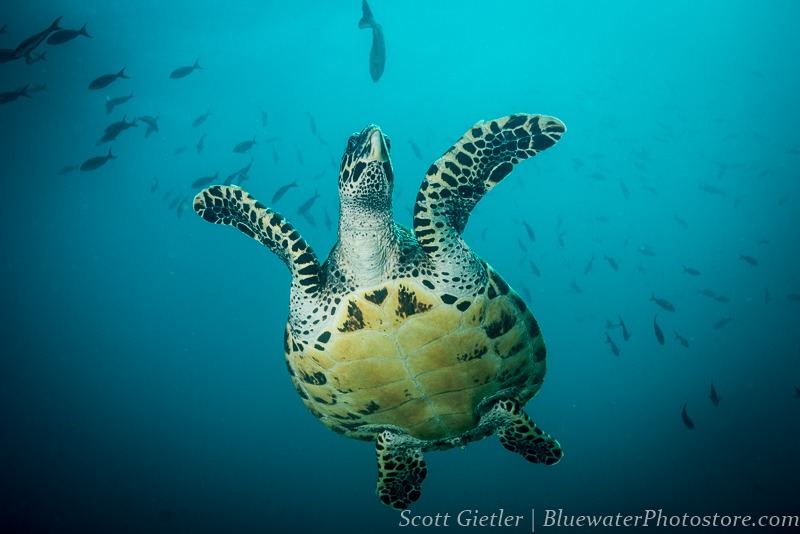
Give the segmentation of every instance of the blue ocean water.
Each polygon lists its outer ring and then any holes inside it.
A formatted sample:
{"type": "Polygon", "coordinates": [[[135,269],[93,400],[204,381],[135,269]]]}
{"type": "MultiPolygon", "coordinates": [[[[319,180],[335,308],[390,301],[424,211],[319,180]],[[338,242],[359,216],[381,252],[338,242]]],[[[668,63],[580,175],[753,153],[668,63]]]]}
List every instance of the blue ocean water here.
{"type": "Polygon", "coordinates": [[[800,287],[800,138],[798,6],[795,2],[439,2],[371,0],[372,11],[384,30],[387,52],[385,72],[376,84],[368,72],[372,32],[358,29],[361,2],[200,2],[33,1],[0,7],[0,48],[12,49],[60,16],[62,28],[86,28],[90,36],[34,49],[46,59],[29,65],[24,58],[0,64],[0,93],[37,83],[47,89],[0,106],[2,209],[2,301],[0,529],[6,532],[403,532],[403,517],[377,500],[374,446],[340,437],[320,425],[301,403],[286,372],[281,339],[288,311],[289,272],[269,251],[232,229],[213,226],[170,203],[194,197],[193,181],[220,172],[218,181],[253,162],[243,187],[266,204],[283,184],[298,182],[276,205],[323,257],[336,241],[338,163],[349,135],[374,122],[392,139],[396,221],[409,225],[416,192],[429,165],[476,122],[520,112],[554,115],[568,128],[558,145],[521,165],[475,209],[463,238],[523,295],[540,324],[548,349],[548,378],[526,412],[564,447],[565,457],[557,466],[531,465],[490,438],[461,450],[426,454],[429,474],[412,516],[451,515],[450,530],[461,510],[522,515],[525,521],[506,530],[544,529],[545,511],[563,509],[564,514],[637,515],[660,509],[666,515],[798,515],[800,364],[800,287]],[[124,117],[158,116],[158,132],[146,137],[144,122],[98,145],[106,127],[124,117]],[[108,153],[117,156],[95,171],[58,171],[108,153]],[[88,90],[91,80],[124,68],[127,76],[100,90],[88,90]],[[202,68],[179,80],[168,75],[198,58],[202,68]],[[309,222],[296,209],[318,191],[309,222]],[[132,92],[134,97],[106,114],[104,103],[132,92]],[[257,144],[245,155],[231,150],[255,135],[257,144]],[[722,400],[716,408],[708,398],[712,381],[722,400]],[[661,309],[651,296],[669,300],[677,311],[661,309]],[[621,316],[632,336],[626,343],[617,325],[621,316]],[[658,344],[653,325],[655,313],[666,343],[658,344]],[[197,128],[191,123],[209,109],[211,115],[197,128]],[[684,404],[695,429],[681,420],[684,404]],[[606,333],[621,351],[612,355],[606,333]],[[536,233],[532,243],[522,221],[536,233]]]}

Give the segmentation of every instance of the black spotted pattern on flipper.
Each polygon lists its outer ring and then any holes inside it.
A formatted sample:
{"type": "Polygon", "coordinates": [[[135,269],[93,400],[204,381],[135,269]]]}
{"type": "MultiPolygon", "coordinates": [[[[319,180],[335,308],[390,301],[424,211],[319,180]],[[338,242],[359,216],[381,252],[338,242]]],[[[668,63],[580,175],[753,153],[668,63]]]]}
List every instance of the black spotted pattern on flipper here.
{"type": "Polygon", "coordinates": [[[212,223],[230,225],[266,246],[282,260],[292,272],[293,282],[300,285],[306,294],[315,294],[321,287],[319,262],[315,253],[298,231],[279,213],[263,205],[241,188],[234,186],[220,186],[216,185],[202,191],[196,195],[193,205],[196,212],[205,220],[212,223]]]}
{"type": "Polygon", "coordinates": [[[421,486],[427,474],[427,468],[423,458],[421,447],[397,447],[398,435],[387,430],[378,434],[376,438],[376,448],[379,476],[376,491],[381,501],[394,509],[401,510],[406,509],[412,503],[418,500],[421,495],[421,486]]]}
{"type": "Polygon", "coordinates": [[[539,429],[517,403],[511,400],[505,399],[497,402],[494,409],[503,422],[496,431],[502,445],[507,449],[521,455],[530,462],[551,465],[558,463],[564,455],[559,442],[539,429]]]}
{"type": "Polygon", "coordinates": [[[551,116],[518,114],[487,122],[480,121],[472,128],[438,160],[429,169],[419,192],[414,210],[414,232],[423,250],[435,259],[447,260],[448,250],[464,230],[471,211],[481,198],[511,172],[514,165],[554,145],[566,130],[564,124],[551,116]]]}

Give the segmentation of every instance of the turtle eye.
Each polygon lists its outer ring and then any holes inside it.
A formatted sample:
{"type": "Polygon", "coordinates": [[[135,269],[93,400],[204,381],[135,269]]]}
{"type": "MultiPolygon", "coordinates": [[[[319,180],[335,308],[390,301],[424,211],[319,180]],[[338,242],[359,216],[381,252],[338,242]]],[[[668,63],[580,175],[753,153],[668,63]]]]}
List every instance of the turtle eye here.
{"type": "Polygon", "coordinates": [[[387,151],[391,152],[391,144],[390,139],[388,136],[384,136],[385,142],[387,149],[387,151]]]}
{"type": "Polygon", "coordinates": [[[348,141],[346,151],[347,154],[352,154],[355,150],[357,145],[357,141],[355,136],[351,136],[348,141]]]}

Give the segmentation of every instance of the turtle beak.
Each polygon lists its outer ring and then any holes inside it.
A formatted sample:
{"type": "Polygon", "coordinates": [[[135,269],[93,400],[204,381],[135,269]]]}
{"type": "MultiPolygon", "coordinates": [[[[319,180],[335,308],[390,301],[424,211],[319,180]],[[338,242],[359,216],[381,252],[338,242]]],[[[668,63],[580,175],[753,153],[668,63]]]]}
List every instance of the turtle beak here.
{"type": "Polygon", "coordinates": [[[385,137],[382,133],[380,129],[376,127],[370,135],[369,141],[370,149],[370,153],[367,159],[368,161],[373,160],[379,161],[385,163],[390,163],[389,151],[386,145],[385,137]]]}

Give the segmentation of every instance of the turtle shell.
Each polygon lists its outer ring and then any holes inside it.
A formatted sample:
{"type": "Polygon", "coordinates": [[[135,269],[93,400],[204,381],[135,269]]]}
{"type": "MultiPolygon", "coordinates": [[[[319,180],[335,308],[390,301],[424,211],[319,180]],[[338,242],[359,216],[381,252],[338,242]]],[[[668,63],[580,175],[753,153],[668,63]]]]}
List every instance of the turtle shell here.
{"type": "Polygon", "coordinates": [[[537,323],[523,301],[495,271],[487,265],[488,282],[483,292],[473,299],[462,299],[430,290],[412,278],[400,278],[346,295],[325,328],[307,342],[293,340],[288,325],[285,335],[286,362],[295,386],[308,409],[331,429],[354,439],[374,440],[376,432],[387,427],[401,430],[418,440],[433,441],[451,440],[474,430],[479,425],[481,403],[488,398],[508,397],[524,404],[538,392],[546,372],[545,346],[537,323]]]}

